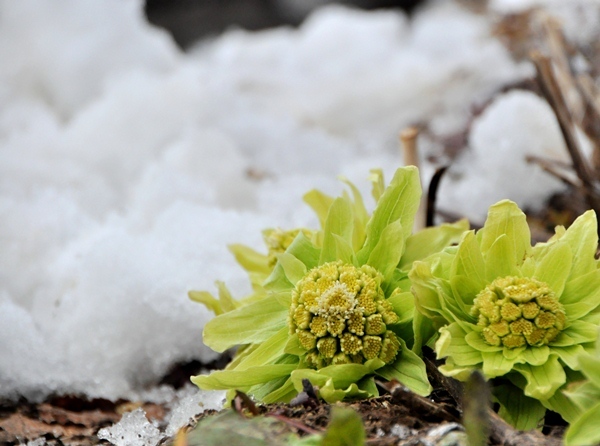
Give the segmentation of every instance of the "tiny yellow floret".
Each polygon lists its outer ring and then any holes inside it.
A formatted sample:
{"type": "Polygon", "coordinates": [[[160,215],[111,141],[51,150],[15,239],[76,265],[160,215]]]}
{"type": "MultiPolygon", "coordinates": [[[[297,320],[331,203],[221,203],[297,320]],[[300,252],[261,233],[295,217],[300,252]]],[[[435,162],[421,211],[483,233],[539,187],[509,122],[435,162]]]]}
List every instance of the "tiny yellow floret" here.
{"type": "Polygon", "coordinates": [[[565,325],[566,318],[564,310],[554,293],[546,283],[532,278],[507,276],[496,279],[476,296],[471,314],[478,317],[478,326],[483,327],[482,338],[490,345],[511,348],[530,346],[536,347],[546,345],[556,338],[565,325]]]}

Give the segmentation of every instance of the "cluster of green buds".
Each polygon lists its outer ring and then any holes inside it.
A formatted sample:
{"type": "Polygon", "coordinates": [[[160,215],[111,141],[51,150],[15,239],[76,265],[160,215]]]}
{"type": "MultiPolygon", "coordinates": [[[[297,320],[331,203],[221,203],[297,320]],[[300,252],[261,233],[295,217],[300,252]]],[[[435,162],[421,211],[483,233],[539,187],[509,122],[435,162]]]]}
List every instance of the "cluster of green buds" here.
{"type": "Polygon", "coordinates": [[[263,231],[263,239],[268,249],[268,266],[271,271],[277,262],[278,255],[286,251],[299,233],[301,232],[310,239],[315,232],[305,228],[300,228],[289,230],[284,230],[280,228],[270,228],[263,231]]]}
{"type": "Polygon", "coordinates": [[[478,317],[478,326],[483,327],[482,336],[488,345],[505,347],[511,349],[529,346],[537,346],[547,345],[554,340],[565,326],[566,319],[563,307],[559,302],[555,294],[547,284],[533,278],[508,276],[496,279],[477,295],[474,300],[471,315],[478,317]]]}
{"type": "Polygon", "coordinates": [[[309,271],[304,278],[297,283],[293,291],[288,323],[292,335],[296,333],[301,346],[308,351],[305,359],[308,366],[318,369],[333,364],[363,363],[377,357],[387,364],[394,360],[400,348],[400,344],[395,334],[387,329],[387,325],[397,323],[399,318],[387,300],[381,287],[383,276],[371,266],[365,265],[358,267],[338,260],[321,265],[309,271]]]}

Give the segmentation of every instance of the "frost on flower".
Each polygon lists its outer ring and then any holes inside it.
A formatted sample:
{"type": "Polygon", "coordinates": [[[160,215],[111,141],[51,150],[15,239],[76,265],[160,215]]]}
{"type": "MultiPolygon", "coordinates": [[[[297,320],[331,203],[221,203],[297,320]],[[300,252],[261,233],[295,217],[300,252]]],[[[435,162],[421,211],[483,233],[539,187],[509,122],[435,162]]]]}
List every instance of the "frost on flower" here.
{"type": "Polygon", "coordinates": [[[465,380],[473,369],[480,369],[492,383],[496,400],[501,405],[500,414],[519,429],[535,428],[547,409],[558,412],[569,422],[579,413],[559,389],[580,376],[577,356],[592,349],[596,336],[596,327],[600,320],[600,271],[595,255],[598,240],[595,212],[589,211],[577,219],[569,229],[557,227],[556,234],[548,242],[531,246],[529,229],[524,215],[512,201],[504,200],[491,207],[484,227],[479,232],[467,231],[457,246],[450,247],[422,261],[415,262],[409,275],[415,294],[415,303],[420,315],[414,317],[417,328],[416,338],[434,348],[439,358],[446,358],[440,369],[446,375],[465,380]]]}
{"type": "Polygon", "coordinates": [[[240,389],[265,402],[290,401],[302,388],[302,379],[308,379],[319,388],[321,397],[330,402],[352,397],[365,397],[378,395],[373,376],[398,380],[419,394],[426,395],[431,390],[422,360],[412,351],[414,302],[407,274],[413,261],[427,256],[457,241],[466,228],[465,222],[433,228],[411,235],[421,192],[417,169],[411,167],[398,169],[389,186],[384,188],[381,173],[374,171],[371,179],[376,206],[371,216],[366,210],[359,192],[352,184],[346,181],[352,192],[335,199],[314,190],[305,195],[305,200],[316,212],[321,222],[321,229],[268,230],[263,233],[270,253],[262,254],[240,245],[230,247],[237,259],[248,272],[255,292],[239,302],[232,299],[223,284],[219,284],[219,300],[204,292],[191,292],[189,296],[214,310],[217,316],[204,327],[204,342],[218,352],[239,345],[238,352],[226,369],[207,376],[194,376],[193,381],[202,389],[240,389]]]}

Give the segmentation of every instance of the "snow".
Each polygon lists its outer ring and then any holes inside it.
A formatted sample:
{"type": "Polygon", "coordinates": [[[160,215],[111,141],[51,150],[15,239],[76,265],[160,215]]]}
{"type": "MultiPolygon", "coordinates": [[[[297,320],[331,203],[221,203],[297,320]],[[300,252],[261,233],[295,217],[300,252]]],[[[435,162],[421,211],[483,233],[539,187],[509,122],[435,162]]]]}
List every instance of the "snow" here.
{"type": "Polygon", "coordinates": [[[166,437],[173,437],[179,430],[187,425],[206,410],[219,410],[223,408],[226,391],[200,391],[192,386],[187,386],[177,391],[158,388],[153,391],[146,392],[142,395],[147,401],[151,400],[167,404],[171,409],[168,415],[168,424],[149,421],[144,410],[139,408],[124,414],[120,421],[107,428],[100,429],[97,435],[99,439],[108,441],[115,446],[155,446],[166,437]]]}
{"type": "Polygon", "coordinates": [[[176,406],[171,410],[169,424],[165,430],[165,434],[170,437],[174,436],[182,427],[186,426],[198,415],[207,410],[219,410],[223,408],[223,403],[225,399],[225,392],[219,391],[203,391],[201,390],[180,400],[176,406]]]}
{"type": "MultiPolygon", "coordinates": [[[[382,167],[389,176],[400,163],[397,133],[408,125],[426,121],[433,136],[421,139],[422,157],[439,152],[435,139],[461,131],[472,117],[472,107],[483,104],[504,85],[534,73],[530,64],[513,62],[504,47],[490,34],[492,18],[474,14],[450,2],[431,2],[410,20],[399,12],[365,12],[329,5],[312,14],[299,29],[281,28],[259,32],[233,30],[182,54],[166,34],[145,22],[140,0],[63,0],[50,4],[41,0],[0,0],[0,367],[0,398],[42,399],[53,393],[75,393],[111,399],[132,398],[147,386],[156,383],[176,362],[194,359],[211,361],[216,355],[202,344],[202,327],[212,314],[186,298],[191,289],[215,290],[214,280],[224,280],[238,297],[249,291],[248,281],[225,247],[230,243],[243,243],[262,250],[261,229],[318,224],[300,197],[315,186],[333,195],[343,190],[335,176],[345,174],[368,196],[368,169],[382,167]]],[[[496,187],[525,206],[539,204],[549,189],[540,174],[526,196],[506,182],[506,172],[522,172],[522,150],[556,154],[562,150],[546,107],[526,93],[512,93],[498,99],[475,123],[470,141],[477,165],[468,160],[457,166],[456,195],[448,189],[446,203],[456,211],[479,216],[495,198],[492,193],[478,194],[490,175],[497,175],[496,187]],[[526,132],[527,124],[544,131],[526,132]],[[489,155],[489,146],[501,148],[489,155]]]]}
{"type": "Polygon", "coordinates": [[[119,422],[108,428],[99,429],[98,438],[102,440],[106,440],[116,446],[155,446],[164,436],[156,426],[149,422],[143,409],[139,408],[131,412],[125,413],[119,422]]]}
{"type": "MultiPolygon", "coordinates": [[[[513,90],[505,94],[499,95],[473,123],[471,131],[469,148],[461,155],[465,161],[457,164],[446,180],[441,181],[440,206],[448,210],[460,208],[465,215],[475,221],[483,223],[486,213],[481,203],[492,204],[506,197],[514,197],[519,205],[534,210],[540,209],[548,196],[565,188],[562,182],[556,178],[544,173],[538,165],[525,162],[525,158],[530,155],[569,164],[568,153],[557,121],[550,107],[543,99],[531,92],[519,90],[513,90]],[[477,200],[466,200],[463,198],[471,196],[473,184],[478,184],[477,200]]],[[[580,134],[582,144],[587,154],[591,153],[590,142],[580,134]]]]}

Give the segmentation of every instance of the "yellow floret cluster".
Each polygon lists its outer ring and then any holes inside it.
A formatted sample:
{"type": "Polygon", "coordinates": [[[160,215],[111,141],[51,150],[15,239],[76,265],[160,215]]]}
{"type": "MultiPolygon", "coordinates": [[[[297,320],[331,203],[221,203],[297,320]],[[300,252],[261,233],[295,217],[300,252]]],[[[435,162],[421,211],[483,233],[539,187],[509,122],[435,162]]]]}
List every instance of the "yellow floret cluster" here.
{"type": "Polygon", "coordinates": [[[483,327],[482,336],[489,345],[516,348],[528,346],[543,346],[554,340],[565,326],[565,312],[554,293],[546,283],[530,278],[509,276],[496,279],[476,296],[471,314],[478,317],[478,326],[483,327]]]}
{"type": "Polygon", "coordinates": [[[386,363],[392,362],[396,356],[400,347],[399,341],[395,334],[387,329],[387,325],[397,322],[399,318],[387,300],[381,287],[382,277],[378,271],[366,264],[359,268],[339,261],[324,264],[309,271],[297,284],[292,293],[292,303],[289,315],[290,334],[297,333],[300,344],[307,350],[306,361],[308,365],[317,369],[331,364],[362,363],[369,359],[379,358],[386,363]]]}
{"type": "Polygon", "coordinates": [[[268,250],[268,263],[269,267],[273,268],[277,262],[277,255],[285,252],[297,236],[300,231],[309,238],[313,236],[313,231],[306,229],[295,229],[286,231],[279,228],[271,228],[263,231],[263,238],[268,250]]]}

